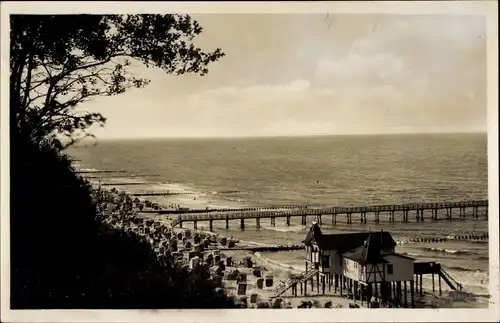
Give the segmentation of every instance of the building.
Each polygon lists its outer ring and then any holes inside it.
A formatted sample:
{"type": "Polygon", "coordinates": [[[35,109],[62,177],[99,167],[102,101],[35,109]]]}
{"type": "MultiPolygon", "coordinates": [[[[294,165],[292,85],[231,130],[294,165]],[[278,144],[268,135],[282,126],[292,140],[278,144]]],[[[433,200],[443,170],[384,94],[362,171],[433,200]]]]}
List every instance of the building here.
{"type": "Polygon", "coordinates": [[[407,283],[410,283],[412,297],[413,295],[414,259],[395,252],[396,243],[388,231],[374,232],[332,234],[323,234],[318,224],[314,222],[304,241],[306,256],[306,272],[311,269],[317,271],[317,275],[326,276],[326,280],[331,284],[333,279],[335,284],[335,290],[340,287],[341,296],[344,289],[356,299],[356,294],[362,301],[365,295],[368,300],[373,296],[384,301],[396,300],[399,304],[404,300],[407,304],[407,283]]]}

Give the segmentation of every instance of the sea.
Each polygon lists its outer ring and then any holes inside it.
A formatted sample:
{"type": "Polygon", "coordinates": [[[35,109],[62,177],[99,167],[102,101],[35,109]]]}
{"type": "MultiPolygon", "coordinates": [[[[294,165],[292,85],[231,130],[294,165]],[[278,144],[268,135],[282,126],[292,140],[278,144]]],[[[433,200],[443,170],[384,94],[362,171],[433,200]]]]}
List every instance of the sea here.
{"type": "MultiPolygon", "coordinates": [[[[191,205],[198,199],[215,207],[243,207],[297,205],[320,206],[353,206],[431,202],[443,202],[488,199],[487,134],[414,134],[410,135],[364,135],[252,138],[141,139],[99,140],[95,143],[70,147],[68,153],[78,159],[80,167],[97,170],[119,170],[123,173],[102,173],[100,181],[128,179],[143,181],[143,185],[123,185],[121,189],[132,192],[176,192],[193,193],[178,196],[175,203],[191,205]]],[[[424,278],[425,301],[428,307],[484,307],[488,306],[489,270],[489,256],[488,241],[447,240],[439,243],[402,243],[395,250],[422,261],[438,261],[452,277],[463,285],[463,292],[453,291],[442,281],[443,295],[432,293],[432,280],[428,277],[424,278]]],[[[381,221],[378,225],[367,215],[367,224],[359,224],[359,219],[353,214],[353,224],[348,225],[341,215],[334,226],[329,216],[324,216],[321,228],[325,233],[386,230],[390,232],[396,240],[403,241],[420,237],[444,237],[456,235],[483,234],[488,232],[488,221],[485,214],[478,219],[458,219],[458,209],[452,221],[430,221],[430,212],[423,223],[417,223],[410,215],[410,223],[402,223],[396,214],[396,223],[390,223],[387,215],[381,214],[381,221]]],[[[310,224],[314,219],[310,217],[306,228],[300,224],[300,218],[292,218],[291,225],[287,227],[284,219],[277,219],[274,227],[265,219],[261,220],[261,228],[257,228],[255,222],[247,220],[243,232],[236,220],[226,230],[224,221],[214,223],[214,232],[255,244],[298,244],[304,239],[310,224]]],[[[286,268],[304,270],[304,251],[262,252],[261,256],[286,268]]],[[[157,196],[148,199],[164,204],[172,203],[171,197],[157,196]]]]}

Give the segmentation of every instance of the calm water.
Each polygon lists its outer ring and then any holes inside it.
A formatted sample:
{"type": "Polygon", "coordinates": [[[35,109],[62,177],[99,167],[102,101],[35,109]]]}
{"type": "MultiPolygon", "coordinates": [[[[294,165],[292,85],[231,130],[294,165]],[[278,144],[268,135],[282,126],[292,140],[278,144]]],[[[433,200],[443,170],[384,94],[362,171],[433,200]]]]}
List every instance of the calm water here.
{"type": "MultiPolygon", "coordinates": [[[[124,170],[129,174],[156,174],[160,176],[148,179],[156,181],[171,181],[188,190],[209,193],[237,190],[238,194],[217,194],[212,197],[221,205],[275,205],[298,204],[336,206],[487,199],[487,143],[485,134],[454,134],[445,135],[342,136],[244,139],[176,139],[101,141],[95,146],[73,148],[68,152],[82,160],[82,166],[98,169],[124,170]]],[[[488,244],[459,241],[437,244],[415,244],[399,246],[398,251],[407,253],[419,259],[439,261],[447,267],[447,271],[469,291],[478,294],[487,294],[488,276],[488,244]]],[[[327,216],[322,227],[328,232],[388,229],[397,240],[418,236],[440,236],[487,232],[487,220],[464,220],[400,224],[387,223],[345,226],[340,219],[334,227],[327,216]]],[[[297,220],[293,218],[291,227],[287,227],[278,219],[275,229],[265,225],[259,230],[249,222],[242,233],[235,222],[228,233],[224,223],[215,223],[215,232],[230,234],[239,239],[261,243],[299,243],[306,233],[297,220]]],[[[283,252],[264,255],[285,264],[299,268],[304,266],[302,252],[283,252]]],[[[157,191],[161,186],[150,186],[157,191]]]]}

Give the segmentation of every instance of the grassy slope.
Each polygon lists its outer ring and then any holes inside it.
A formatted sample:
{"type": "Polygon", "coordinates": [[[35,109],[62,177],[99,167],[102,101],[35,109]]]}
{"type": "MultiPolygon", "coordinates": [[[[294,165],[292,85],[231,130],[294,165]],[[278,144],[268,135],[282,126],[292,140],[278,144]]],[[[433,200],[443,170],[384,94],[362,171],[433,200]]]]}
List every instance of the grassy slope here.
{"type": "Polygon", "coordinates": [[[95,209],[89,194],[89,187],[75,175],[68,159],[51,149],[41,149],[35,144],[11,137],[11,308],[118,308],[209,308],[232,307],[233,303],[223,295],[216,294],[204,268],[190,273],[184,269],[163,265],[152,253],[150,247],[138,237],[104,227],[95,218],[95,209]]]}

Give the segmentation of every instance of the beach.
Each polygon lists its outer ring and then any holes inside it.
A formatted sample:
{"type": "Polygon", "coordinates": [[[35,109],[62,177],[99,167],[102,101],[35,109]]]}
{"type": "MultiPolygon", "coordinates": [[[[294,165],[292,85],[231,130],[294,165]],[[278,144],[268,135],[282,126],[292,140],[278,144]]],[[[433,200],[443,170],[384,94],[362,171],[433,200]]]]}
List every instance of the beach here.
{"type": "Polygon", "coordinates": [[[276,288],[279,283],[286,281],[290,274],[301,274],[300,270],[285,265],[262,256],[259,252],[250,252],[242,250],[231,250],[231,240],[235,249],[243,247],[248,243],[205,231],[171,227],[171,217],[165,217],[159,218],[140,211],[138,205],[142,208],[149,203],[145,201],[140,201],[111,186],[104,189],[98,185],[98,181],[93,183],[104,223],[118,229],[128,232],[133,232],[145,238],[150,244],[159,257],[166,255],[167,250],[172,251],[168,253],[175,261],[192,267],[196,259],[202,261],[196,265],[205,264],[209,266],[212,277],[226,294],[235,298],[236,304],[246,308],[286,308],[309,307],[321,308],[325,307],[338,308],[348,307],[353,304],[351,300],[331,292],[331,287],[326,295],[320,294],[318,286],[310,295],[295,297],[286,292],[275,298],[276,288]],[[200,251],[196,248],[201,245],[205,245],[204,250],[200,251]],[[243,293],[239,290],[241,284],[245,285],[243,293]],[[191,257],[194,252],[198,256],[191,257]]]}
{"type": "MultiPolygon", "coordinates": [[[[110,184],[116,183],[116,188],[132,194],[158,192],[179,194],[142,197],[170,208],[209,209],[287,205],[364,205],[417,202],[477,200],[486,198],[487,178],[483,137],[474,136],[439,136],[431,141],[426,137],[366,139],[332,139],[245,141],[182,141],[182,145],[174,142],[181,150],[172,149],[170,141],[157,141],[105,142],[98,146],[75,149],[71,154],[81,160],[79,167],[94,170],[125,170],[125,173],[105,173],[93,174],[93,181],[110,184]],[[363,159],[363,151],[354,151],[342,156],[335,146],[350,147],[349,142],[358,140],[361,146],[373,145],[370,155],[371,167],[363,159]],[[318,152],[314,159],[303,153],[299,144],[316,148],[318,152]],[[428,161],[429,145],[434,145],[435,156],[428,161]],[[281,147],[287,147],[288,151],[277,154],[281,147]],[[325,153],[329,149],[336,153],[331,157],[325,153]],[[413,152],[406,157],[408,146],[413,152]],[[158,176],[141,176],[141,174],[157,174],[158,176]],[[468,158],[456,159],[457,154],[468,158]],[[204,156],[203,161],[195,156],[204,156]]],[[[402,242],[421,239],[423,242],[398,244],[397,251],[424,261],[435,261],[441,263],[451,275],[464,286],[464,291],[451,291],[444,283],[442,296],[432,292],[430,279],[425,277],[423,282],[424,294],[417,307],[484,307],[488,305],[488,241],[454,240],[455,235],[483,235],[488,233],[488,221],[484,216],[478,220],[469,219],[440,222],[406,223],[390,223],[382,218],[378,225],[369,220],[367,224],[355,222],[348,226],[342,218],[335,226],[326,217],[321,228],[328,233],[357,232],[383,229],[389,231],[395,239],[402,242]],[[423,241],[428,238],[446,239],[438,243],[423,241]]],[[[277,218],[275,227],[264,218],[259,229],[254,221],[247,221],[243,232],[236,221],[230,221],[228,231],[224,221],[214,221],[212,234],[237,239],[242,244],[264,245],[299,244],[304,238],[313,218],[308,218],[307,226],[302,226],[299,218],[292,218],[290,226],[286,226],[285,219],[277,218]]],[[[265,252],[251,255],[256,262],[263,261],[275,275],[286,277],[289,271],[301,272],[305,270],[304,251],[265,252]]],[[[141,216],[167,223],[178,215],[146,213],[141,216]]],[[[198,222],[198,231],[209,231],[209,222],[198,222]]],[[[193,230],[193,223],[183,223],[183,229],[193,230]]],[[[249,253],[234,251],[242,258],[249,253]]]]}

